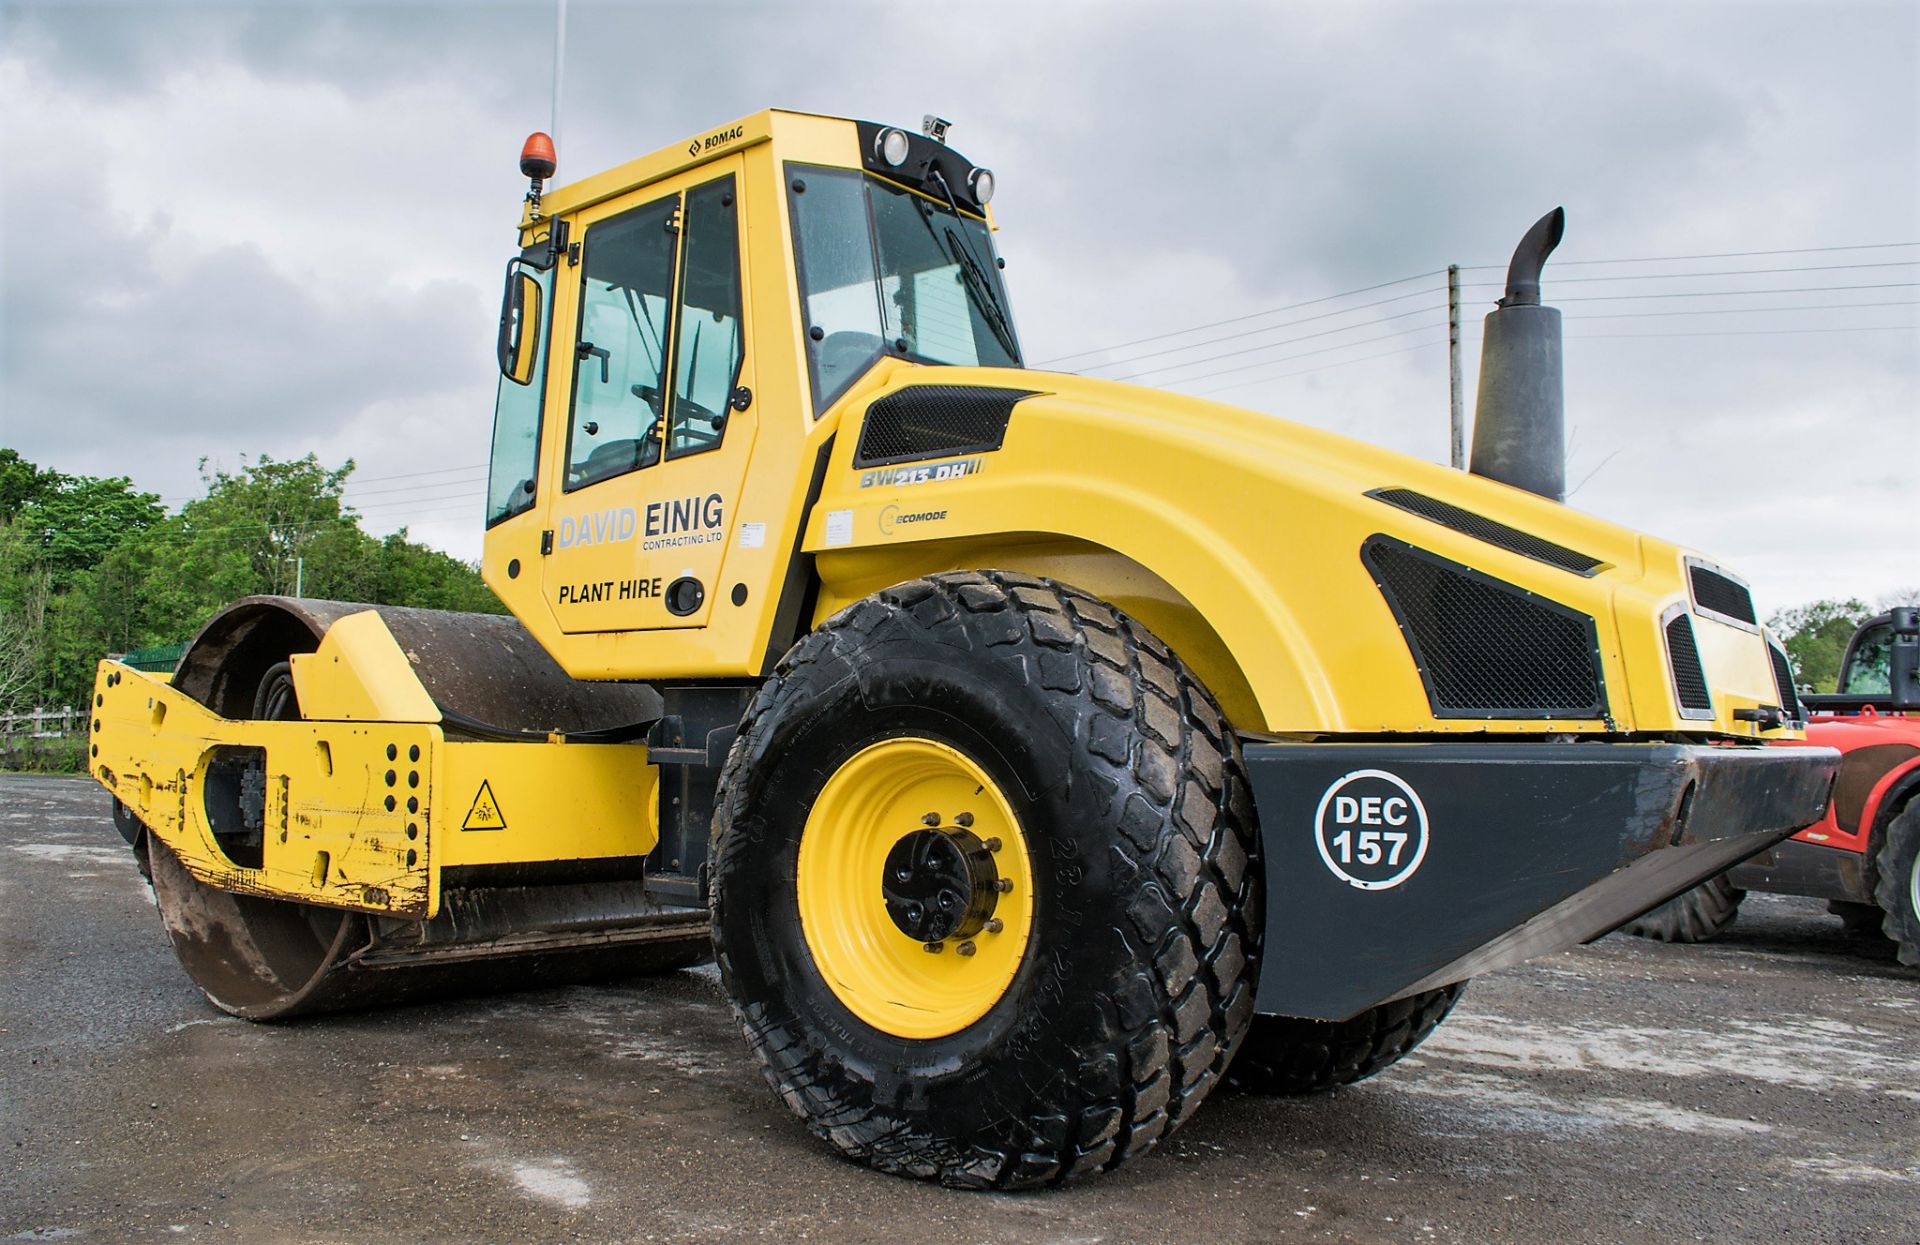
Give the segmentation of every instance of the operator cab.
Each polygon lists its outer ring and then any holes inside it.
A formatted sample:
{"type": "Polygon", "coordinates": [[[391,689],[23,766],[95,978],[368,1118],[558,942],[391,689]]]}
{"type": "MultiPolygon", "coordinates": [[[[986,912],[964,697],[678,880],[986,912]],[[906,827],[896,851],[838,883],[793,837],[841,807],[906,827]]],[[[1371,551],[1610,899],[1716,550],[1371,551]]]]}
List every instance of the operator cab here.
{"type": "Polygon", "coordinates": [[[791,162],[786,165],[788,209],[792,224],[815,410],[822,412],[877,361],[890,355],[922,364],[1018,367],[1023,365],[984,211],[994,183],[990,171],[973,167],[941,143],[900,131],[856,122],[865,156],[860,170],[791,162]]]}
{"type": "Polygon", "coordinates": [[[1809,707],[1828,713],[1855,711],[1871,706],[1879,711],[1920,711],[1920,608],[1906,606],[1862,623],[1850,640],[1842,661],[1836,694],[1802,697],[1809,707]]]}
{"type": "Polygon", "coordinates": [[[761,673],[779,631],[800,610],[806,570],[796,550],[810,483],[844,408],[911,368],[1023,366],[991,233],[993,175],[945,145],[945,123],[928,117],[925,131],[770,111],[567,187],[541,192],[557,161],[542,135],[530,140],[521,167],[532,179],[518,255],[509,262],[497,345],[501,371],[489,479],[484,575],[512,611],[548,644],[577,678],[634,668],[641,643],[653,668],[712,667],[716,651],[732,655],[742,676],[761,673]]]}

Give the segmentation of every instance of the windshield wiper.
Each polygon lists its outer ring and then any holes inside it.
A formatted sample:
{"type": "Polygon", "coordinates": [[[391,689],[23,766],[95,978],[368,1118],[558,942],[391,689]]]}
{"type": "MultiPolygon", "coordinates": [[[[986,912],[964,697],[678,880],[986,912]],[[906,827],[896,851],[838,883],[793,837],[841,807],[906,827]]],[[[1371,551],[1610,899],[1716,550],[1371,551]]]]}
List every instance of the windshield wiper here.
{"type": "MultiPolygon", "coordinates": [[[[968,285],[989,328],[1016,365],[1023,366],[1010,321],[993,288],[993,282],[986,269],[974,256],[970,244],[950,225],[945,225],[946,249],[968,279],[968,285]]],[[[956,222],[960,219],[960,210],[947,182],[937,168],[931,174],[938,182],[949,204],[956,222]]],[[[930,216],[924,218],[931,232],[934,226],[930,216]]]]}

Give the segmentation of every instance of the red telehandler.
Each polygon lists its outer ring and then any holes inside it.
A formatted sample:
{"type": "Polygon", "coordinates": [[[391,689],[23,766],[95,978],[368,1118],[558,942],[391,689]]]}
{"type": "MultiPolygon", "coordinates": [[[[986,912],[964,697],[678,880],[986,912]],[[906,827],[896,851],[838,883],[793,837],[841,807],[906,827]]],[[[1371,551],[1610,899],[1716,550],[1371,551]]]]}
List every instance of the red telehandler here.
{"type": "Polygon", "coordinates": [[[1818,897],[1853,931],[1881,931],[1896,943],[1901,963],[1920,968],[1920,793],[1920,607],[1905,606],[1861,623],[1846,648],[1835,693],[1800,697],[1808,718],[1806,744],[1835,748],[1843,758],[1826,816],[1770,850],[1705,882],[1623,927],[1627,932],[1662,941],[1695,942],[1713,938],[1732,923],[1746,891],[1818,897]]]}

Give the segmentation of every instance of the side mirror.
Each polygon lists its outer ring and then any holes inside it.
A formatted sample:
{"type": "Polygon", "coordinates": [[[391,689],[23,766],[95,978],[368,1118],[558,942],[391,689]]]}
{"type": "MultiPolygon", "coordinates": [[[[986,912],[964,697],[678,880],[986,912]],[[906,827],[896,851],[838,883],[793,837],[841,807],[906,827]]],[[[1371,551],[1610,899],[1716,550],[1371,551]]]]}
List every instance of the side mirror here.
{"type": "Polygon", "coordinates": [[[543,288],[534,275],[516,260],[508,268],[502,304],[497,343],[497,357],[501,375],[516,385],[529,384],[536,369],[536,354],[541,334],[543,288]]]}

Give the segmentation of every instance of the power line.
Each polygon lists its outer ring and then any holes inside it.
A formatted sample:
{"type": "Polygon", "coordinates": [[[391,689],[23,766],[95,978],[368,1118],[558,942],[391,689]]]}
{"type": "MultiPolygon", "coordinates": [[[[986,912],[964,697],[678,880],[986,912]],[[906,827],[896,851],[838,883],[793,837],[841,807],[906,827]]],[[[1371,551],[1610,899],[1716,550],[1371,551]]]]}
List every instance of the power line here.
{"type": "Polygon", "coordinates": [[[479,475],[418,484],[395,485],[383,488],[371,489],[363,489],[349,484],[344,491],[345,496],[373,496],[424,488],[436,488],[454,485],[467,485],[485,481],[486,473],[482,471],[479,475]]]}
{"type": "Polygon", "coordinates": [[[1602,340],[1612,338],[1652,338],[1744,335],[1817,334],[1887,331],[1920,332],[1920,324],[1910,325],[1854,326],[1742,330],[1692,331],[1647,333],[1571,334],[1570,338],[1576,340],[1602,340]]]}
{"type": "MultiPolygon", "coordinates": [[[[1661,280],[1750,275],[1765,275],[1920,266],[1920,260],[1910,261],[1893,261],[1865,264],[1820,265],[1738,270],[1723,270],[1677,273],[1659,273],[1556,278],[1554,284],[1566,284],[1661,280]]],[[[1467,288],[1504,288],[1504,282],[1465,282],[1467,288]]]]}
{"type": "Polygon", "coordinates": [[[1436,340],[1401,347],[1360,357],[1279,374],[1275,376],[1247,379],[1199,391],[1192,396],[1202,397],[1259,384],[1335,369],[1446,344],[1444,340],[1436,340]]]}
{"type": "MultiPolygon", "coordinates": [[[[1036,362],[1033,366],[1037,368],[1091,355],[1124,349],[1301,308],[1320,304],[1441,274],[1445,270],[1436,270],[1246,315],[1187,327],[1103,347],[1087,349],[1036,362]]],[[[1892,249],[1920,246],[1920,241],[1830,246],[1612,259],[1558,260],[1556,266],[1583,266],[1634,263],[1680,262],[1728,258],[1744,258],[1892,249]]],[[[1901,266],[1920,261],[1890,261],[1884,264],[1864,265],[1826,265],[1740,270],[1729,273],[1647,274],[1647,278],[1724,275],[1764,275],[1800,271],[1840,270],[1864,267],[1901,266]]],[[[1893,288],[1889,286],[1838,286],[1834,287],[1814,287],[1810,290],[1732,291],[1727,293],[1811,292],[1824,289],[1893,288]]],[[[1504,270],[1508,265],[1463,265],[1463,271],[1504,270]]],[[[1565,281],[1627,280],[1636,278],[1622,277],[1566,278],[1565,281]]],[[[1169,353],[1232,338],[1228,336],[1175,349],[1169,353]]],[[[1478,288],[1503,288],[1503,282],[1471,283],[1478,288]]],[[[1137,359],[1157,356],[1141,354],[1137,359]]],[[[1339,310],[1324,314],[1337,316],[1339,310]]],[[[1093,369],[1110,365],[1094,364],[1093,369]]]]}
{"type": "Polygon", "coordinates": [[[354,495],[345,495],[342,499],[344,503],[361,508],[379,508],[383,506],[419,499],[430,499],[460,495],[476,495],[485,492],[485,482],[468,480],[418,486],[414,488],[393,490],[401,496],[396,497],[391,494],[377,495],[383,499],[362,505],[354,495]],[[456,489],[457,494],[437,490],[456,489]]]}
{"type": "MultiPolygon", "coordinates": [[[[344,487],[357,489],[363,484],[402,479],[420,478],[426,476],[476,470],[484,471],[489,464],[481,463],[415,472],[400,473],[381,476],[362,477],[352,481],[344,487]]],[[[191,496],[161,498],[163,503],[183,503],[202,499],[205,493],[191,496]]]]}
{"type": "MultiPolygon", "coordinates": [[[[1862,244],[1721,253],[1613,259],[1557,259],[1552,262],[1557,266],[1578,266],[1633,263],[1678,262],[1728,258],[1764,257],[1784,255],[1902,248],[1920,246],[1920,242],[1895,242],[1891,243],[1862,244]]],[[[1463,265],[1462,271],[1493,270],[1506,270],[1507,264],[1463,265]]]]}
{"type": "Polygon", "coordinates": [[[1705,291],[1602,295],[1572,295],[1550,299],[1553,304],[1581,301],[1602,301],[1710,297],[1750,297],[1767,295],[1912,288],[1920,285],[1920,281],[1869,284],[1807,287],[1790,287],[1762,290],[1705,291]]]}
{"type": "Polygon", "coordinates": [[[1172,384],[1191,384],[1198,381],[1295,360],[1375,342],[1388,340],[1419,332],[1432,331],[1441,326],[1425,325],[1413,327],[1350,342],[1335,344],[1274,359],[1264,360],[1182,378],[1172,384]]]}
{"type": "Polygon", "coordinates": [[[1350,325],[1280,340],[1167,365],[1121,376],[1108,378],[1117,381],[1128,381],[1155,374],[1271,349],[1301,341],[1310,340],[1382,324],[1412,316],[1438,314],[1441,309],[1430,307],[1422,307],[1354,325],[1350,325]]]}
{"type": "Polygon", "coordinates": [[[1895,300],[1851,303],[1801,304],[1779,307],[1716,308],[1660,311],[1639,311],[1616,313],[1578,313],[1563,317],[1570,320],[1747,314],[1777,312],[1920,306],[1920,300],[1895,300]]]}
{"type": "Polygon", "coordinates": [[[1200,348],[1220,342],[1255,336],[1321,320],[1386,305],[1415,297],[1430,296],[1444,292],[1443,287],[1431,287],[1351,307],[1322,312],[1311,316],[1254,329],[1210,338],[1183,346],[1175,347],[1089,365],[1080,372],[1137,363],[1143,360],[1200,348]]]}
{"type": "Polygon", "coordinates": [[[1123,349],[1211,328],[1220,327],[1266,316],[1299,309],[1422,279],[1440,275],[1443,270],[1435,270],[1283,306],[1102,347],[1074,352],[1032,364],[1036,368],[1091,354],[1123,349]]]}

